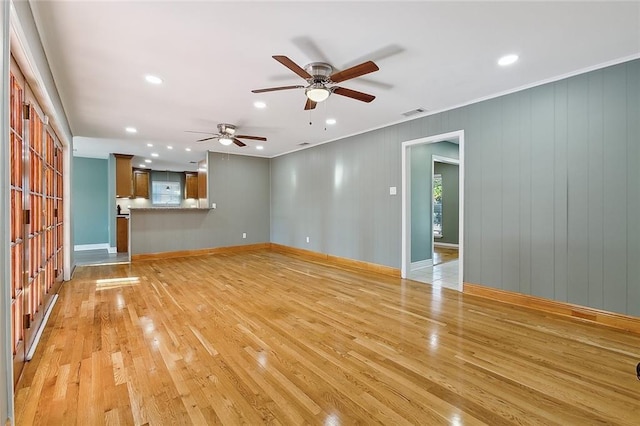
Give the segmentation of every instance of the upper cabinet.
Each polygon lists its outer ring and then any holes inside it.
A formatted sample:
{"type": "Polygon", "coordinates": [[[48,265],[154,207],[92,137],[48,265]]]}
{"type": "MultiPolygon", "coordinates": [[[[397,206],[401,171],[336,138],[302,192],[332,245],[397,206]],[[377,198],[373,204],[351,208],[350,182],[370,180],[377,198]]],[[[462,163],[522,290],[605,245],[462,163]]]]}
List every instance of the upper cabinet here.
{"type": "Polygon", "coordinates": [[[150,175],[148,171],[144,170],[137,170],[137,169],[133,171],[133,178],[134,194],[135,198],[149,198],[150,179],[150,175]]]}
{"type": "Polygon", "coordinates": [[[185,172],[185,189],[184,193],[186,199],[193,199],[198,198],[198,187],[199,189],[198,180],[198,173],[194,172],[185,172]]]}
{"type": "Polygon", "coordinates": [[[132,173],[132,155],[118,154],[114,154],[116,165],[116,198],[130,198],[133,196],[132,173]]]}
{"type": "MultiPolygon", "coordinates": [[[[198,181],[197,188],[198,194],[197,198],[202,199],[207,199],[207,174],[208,164],[207,160],[201,160],[198,164],[198,170],[197,177],[198,181]]],[[[208,202],[204,205],[208,204],[208,202]]]]}

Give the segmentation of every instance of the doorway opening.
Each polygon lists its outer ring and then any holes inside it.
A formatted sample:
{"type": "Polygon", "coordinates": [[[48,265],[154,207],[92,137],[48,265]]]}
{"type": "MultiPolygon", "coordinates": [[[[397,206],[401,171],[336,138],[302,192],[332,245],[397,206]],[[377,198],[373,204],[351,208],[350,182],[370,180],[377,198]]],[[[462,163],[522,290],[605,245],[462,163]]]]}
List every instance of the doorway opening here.
{"type": "MultiPolygon", "coordinates": [[[[414,279],[432,284],[461,291],[463,287],[464,193],[464,130],[402,142],[402,255],[401,274],[402,278],[414,279]],[[457,227],[451,226],[447,229],[441,228],[444,223],[438,215],[438,208],[434,202],[433,190],[434,172],[437,163],[458,166],[457,201],[458,212],[457,227]],[[445,232],[458,243],[440,243],[433,235],[443,237],[445,232]],[[457,260],[453,259],[455,248],[457,248],[457,260]],[[446,256],[450,262],[441,262],[446,256]]],[[[447,224],[452,225],[450,216],[447,224]]]]}

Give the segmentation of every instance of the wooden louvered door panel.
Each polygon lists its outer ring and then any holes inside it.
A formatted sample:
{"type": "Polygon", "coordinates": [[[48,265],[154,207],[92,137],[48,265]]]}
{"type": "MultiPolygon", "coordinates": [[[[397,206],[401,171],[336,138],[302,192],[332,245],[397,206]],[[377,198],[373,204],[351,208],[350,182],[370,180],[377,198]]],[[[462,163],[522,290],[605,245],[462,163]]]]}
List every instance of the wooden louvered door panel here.
{"type": "Polygon", "coordinates": [[[10,182],[11,212],[10,222],[11,280],[10,285],[11,299],[12,331],[11,338],[14,361],[14,385],[19,380],[28,351],[34,343],[38,330],[42,326],[45,313],[62,283],[64,258],[63,251],[63,162],[62,147],[46,120],[33,94],[17,66],[12,62],[10,81],[11,90],[10,121],[10,156],[11,178],[10,182]]]}
{"type": "Polygon", "coordinates": [[[45,230],[46,198],[44,192],[44,138],[43,121],[35,107],[30,105],[28,137],[26,139],[28,147],[28,180],[27,184],[29,197],[26,201],[26,207],[29,212],[29,221],[27,225],[28,233],[26,237],[27,250],[25,258],[28,264],[28,276],[25,287],[25,296],[26,300],[25,311],[25,342],[28,349],[32,344],[39,326],[43,318],[45,273],[44,268],[44,250],[45,230]]]}
{"type": "Polygon", "coordinates": [[[11,279],[10,285],[11,301],[11,342],[13,354],[14,376],[14,386],[20,376],[24,365],[26,352],[25,351],[23,312],[25,302],[24,291],[24,257],[25,245],[24,206],[25,191],[24,184],[24,148],[23,144],[24,130],[23,116],[24,86],[23,80],[12,72],[10,76],[10,173],[10,192],[11,202],[10,223],[11,279]]]}

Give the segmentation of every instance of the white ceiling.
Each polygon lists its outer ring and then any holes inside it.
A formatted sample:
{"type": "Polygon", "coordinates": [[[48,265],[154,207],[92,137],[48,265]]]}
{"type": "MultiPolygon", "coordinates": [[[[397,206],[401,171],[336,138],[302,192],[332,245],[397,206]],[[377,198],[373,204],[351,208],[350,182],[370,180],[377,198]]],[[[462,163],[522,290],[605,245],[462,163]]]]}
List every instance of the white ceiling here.
{"type": "Polygon", "coordinates": [[[75,156],[104,157],[110,152],[135,154],[137,163],[156,151],[153,169],[190,169],[189,161],[200,160],[206,150],[270,157],[300,149],[299,143],[318,144],[403,120],[402,113],[413,109],[440,110],[620,59],[640,56],[640,2],[528,2],[297,2],[73,1],[30,1],[40,34],[74,137],[75,156]],[[334,94],[312,112],[304,111],[304,90],[252,94],[251,89],[306,83],[270,56],[279,54],[287,56],[301,66],[313,61],[325,61],[340,69],[371,59],[381,68],[378,72],[339,85],[377,96],[370,105],[334,94]],[[222,146],[216,141],[196,145],[199,135],[184,131],[214,131],[218,122],[237,124],[239,133],[268,137],[263,151],[256,150],[257,141],[248,141],[244,148],[222,146]],[[499,67],[496,62],[500,55],[516,52],[521,59],[512,67],[499,67]],[[165,82],[157,87],[144,82],[146,73],[160,76],[165,82]],[[266,109],[255,109],[253,103],[259,100],[267,103],[266,109]],[[138,128],[134,136],[124,132],[126,125],[138,128]],[[337,124],[325,127],[325,118],[336,118],[337,124]]]}

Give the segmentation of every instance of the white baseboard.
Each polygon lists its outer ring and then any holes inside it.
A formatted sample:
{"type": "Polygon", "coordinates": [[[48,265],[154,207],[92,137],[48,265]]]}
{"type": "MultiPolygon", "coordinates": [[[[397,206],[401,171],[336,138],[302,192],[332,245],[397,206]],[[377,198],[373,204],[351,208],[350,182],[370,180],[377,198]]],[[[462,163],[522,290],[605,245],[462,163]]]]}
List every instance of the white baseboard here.
{"type": "Polygon", "coordinates": [[[434,242],[434,246],[436,247],[453,248],[459,248],[459,244],[447,243],[434,242]]]}
{"type": "Polygon", "coordinates": [[[58,294],[55,294],[47,310],[38,330],[35,338],[25,358],[27,362],[32,359],[39,341],[47,323],[47,322],[55,304],[56,304],[58,298],[58,294]]]}
{"type": "Polygon", "coordinates": [[[411,272],[427,268],[433,266],[433,260],[431,259],[426,259],[421,261],[413,262],[410,265],[410,270],[411,272]]]}
{"type": "Polygon", "coordinates": [[[109,243],[102,243],[98,244],[90,244],[78,245],[74,245],[74,251],[83,251],[92,250],[105,249],[109,249],[109,243]]]}
{"type": "Polygon", "coordinates": [[[108,247],[108,253],[112,254],[116,254],[117,252],[117,247],[108,247]]]}

